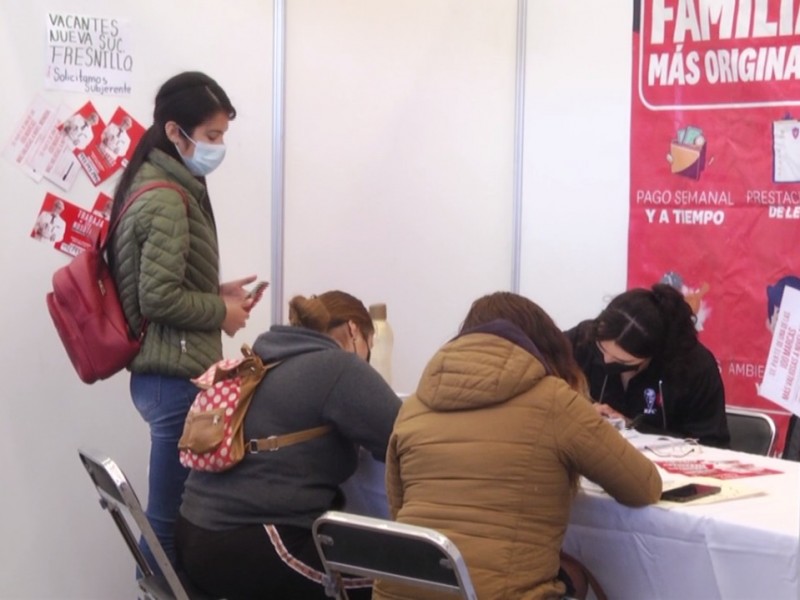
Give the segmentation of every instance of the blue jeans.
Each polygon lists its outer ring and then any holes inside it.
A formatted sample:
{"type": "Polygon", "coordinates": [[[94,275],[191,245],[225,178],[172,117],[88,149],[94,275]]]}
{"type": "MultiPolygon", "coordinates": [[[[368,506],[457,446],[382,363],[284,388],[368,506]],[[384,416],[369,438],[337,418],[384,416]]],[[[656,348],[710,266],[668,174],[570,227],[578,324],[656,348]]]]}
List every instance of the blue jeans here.
{"type": "MultiPolygon", "coordinates": [[[[146,514],[154,531],[171,563],[175,566],[175,528],[185,481],[190,471],[180,464],[177,443],[182,433],[185,419],[189,408],[199,390],[189,379],[152,374],[131,374],[130,389],[134,405],[149,426],[151,442],[148,477],[149,485],[146,514]]],[[[142,550],[149,564],[157,568],[152,553],[145,543],[141,542],[142,550]]]]}

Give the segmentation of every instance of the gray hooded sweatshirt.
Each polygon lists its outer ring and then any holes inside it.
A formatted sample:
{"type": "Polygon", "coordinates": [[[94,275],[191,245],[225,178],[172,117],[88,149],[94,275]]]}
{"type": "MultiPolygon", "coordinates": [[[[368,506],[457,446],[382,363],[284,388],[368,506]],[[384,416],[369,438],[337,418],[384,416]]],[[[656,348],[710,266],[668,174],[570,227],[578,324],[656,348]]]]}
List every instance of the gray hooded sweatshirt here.
{"type": "Polygon", "coordinates": [[[256,390],[244,424],[245,440],[291,433],[327,424],[333,425],[333,431],[314,439],[269,452],[246,454],[243,460],[230,470],[219,473],[192,471],[186,482],[180,514],[195,525],[212,530],[223,530],[251,524],[293,525],[310,528],[317,517],[327,510],[340,508],[343,500],[339,486],[356,470],[358,445],[362,446],[383,462],[387,445],[401,401],[379,374],[356,354],[344,351],[329,337],[301,327],[274,326],[256,340],[253,349],[265,362],[281,361],[280,365],[270,370],[256,390]]]}

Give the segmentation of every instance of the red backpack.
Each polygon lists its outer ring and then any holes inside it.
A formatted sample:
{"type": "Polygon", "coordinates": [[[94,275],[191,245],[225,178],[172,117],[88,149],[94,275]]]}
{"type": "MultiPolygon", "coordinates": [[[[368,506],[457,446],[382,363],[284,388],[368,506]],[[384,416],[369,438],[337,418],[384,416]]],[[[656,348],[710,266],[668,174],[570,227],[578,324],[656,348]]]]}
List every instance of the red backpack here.
{"type": "Polygon", "coordinates": [[[146,327],[145,321],[137,335],[132,335],[121,305],[113,278],[104,257],[106,246],[121,218],[137,198],[149,190],[164,187],[174,189],[180,193],[186,205],[187,200],[183,188],[163,180],[146,184],[132,193],[109,228],[107,235],[102,242],[98,239],[93,247],[73,258],[70,263],[55,272],[52,279],[53,291],[46,295],[47,308],[66,351],[80,379],[87,384],[110,377],[126,367],[139,351],[146,327]]]}

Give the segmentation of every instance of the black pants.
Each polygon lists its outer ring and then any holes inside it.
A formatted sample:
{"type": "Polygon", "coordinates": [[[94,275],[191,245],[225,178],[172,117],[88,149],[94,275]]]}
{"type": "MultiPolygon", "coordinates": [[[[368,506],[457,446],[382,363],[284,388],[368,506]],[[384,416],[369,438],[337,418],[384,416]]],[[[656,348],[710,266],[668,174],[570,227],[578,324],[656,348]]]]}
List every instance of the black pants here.
{"type": "MultiPolygon", "coordinates": [[[[200,591],[213,596],[236,600],[279,598],[283,600],[328,600],[322,579],[324,572],[310,530],[298,527],[254,525],[223,531],[212,531],[201,528],[179,516],[176,535],[179,562],[191,581],[200,591]]],[[[371,598],[372,587],[363,585],[365,580],[352,579],[353,587],[348,586],[348,595],[353,600],[367,600],[371,598]]]]}

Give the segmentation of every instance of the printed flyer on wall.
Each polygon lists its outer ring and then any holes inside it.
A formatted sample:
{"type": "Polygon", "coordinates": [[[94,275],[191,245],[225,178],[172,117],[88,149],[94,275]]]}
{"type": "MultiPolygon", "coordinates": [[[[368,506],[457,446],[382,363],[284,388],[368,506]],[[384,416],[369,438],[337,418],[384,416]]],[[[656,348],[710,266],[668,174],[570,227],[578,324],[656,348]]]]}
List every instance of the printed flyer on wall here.
{"type": "MultiPolygon", "coordinates": [[[[99,236],[104,235],[108,225],[108,219],[94,210],[88,211],[53,194],[47,192],[30,234],[31,237],[44,243],[49,243],[56,249],[71,256],[76,256],[86,249],[94,246],[99,236]]],[[[106,199],[98,198],[95,205],[105,207],[108,203],[106,199]]]]}
{"type": "Polygon", "coordinates": [[[3,150],[3,157],[14,163],[36,182],[40,182],[44,178],[66,191],[70,190],[80,171],[77,159],[73,153],[71,144],[58,128],[58,124],[65,120],[71,112],[65,106],[55,107],[38,95],[31,103],[17,125],[10,140],[3,150]]]}

